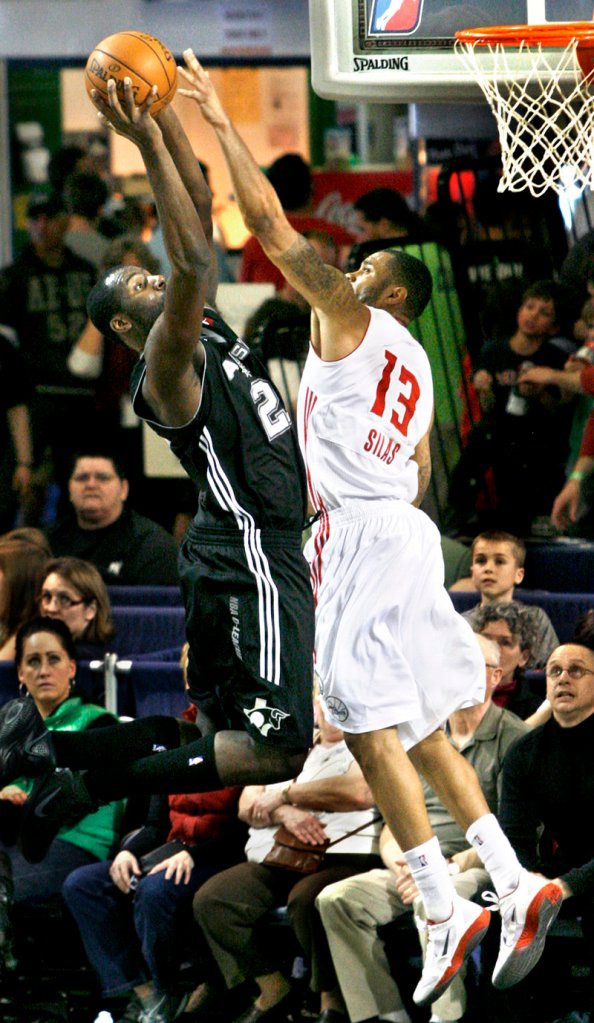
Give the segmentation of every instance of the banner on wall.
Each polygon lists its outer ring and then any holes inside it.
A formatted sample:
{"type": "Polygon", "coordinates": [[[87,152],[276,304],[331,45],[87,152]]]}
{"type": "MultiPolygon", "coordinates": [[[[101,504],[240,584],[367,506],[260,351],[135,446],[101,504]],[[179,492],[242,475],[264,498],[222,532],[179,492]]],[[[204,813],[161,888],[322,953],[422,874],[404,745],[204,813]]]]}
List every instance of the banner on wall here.
{"type": "Polygon", "coordinates": [[[410,202],[413,191],[413,172],[392,170],[378,171],[360,171],[356,170],[338,171],[313,171],[314,192],[313,202],[315,215],[339,224],[352,233],[356,233],[353,205],[354,201],[367,192],[377,188],[390,188],[399,192],[410,202]]]}

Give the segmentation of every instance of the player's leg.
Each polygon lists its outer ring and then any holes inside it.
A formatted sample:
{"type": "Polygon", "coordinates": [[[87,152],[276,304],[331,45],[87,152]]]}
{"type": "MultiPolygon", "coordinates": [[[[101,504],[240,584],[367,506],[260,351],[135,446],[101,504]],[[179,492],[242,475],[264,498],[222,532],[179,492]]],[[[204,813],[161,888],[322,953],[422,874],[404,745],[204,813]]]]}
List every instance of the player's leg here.
{"type": "Polygon", "coordinates": [[[347,741],[362,769],[385,819],[401,848],[420,893],[427,919],[431,922],[428,931],[428,944],[422,977],[413,995],[417,1004],[430,1004],[444,992],[457,974],[464,961],[486,932],[490,917],[489,911],[459,898],[456,893],[437,839],[433,836],[426,809],[420,779],[399,738],[396,727],[371,732],[347,735],[347,741]]]}
{"type": "Polygon", "coordinates": [[[558,885],[522,868],[512,847],[485,801],[474,770],[454,748],[442,732],[435,732],[409,751],[410,758],[457,822],[465,830],[467,839],[474,848],[492,879],[499,901],[501,920],[501,945],[493,976],[495,986],[505,988],[521,980],[540,958],[547,932],[561,907],[562,893],[558,885]]]}

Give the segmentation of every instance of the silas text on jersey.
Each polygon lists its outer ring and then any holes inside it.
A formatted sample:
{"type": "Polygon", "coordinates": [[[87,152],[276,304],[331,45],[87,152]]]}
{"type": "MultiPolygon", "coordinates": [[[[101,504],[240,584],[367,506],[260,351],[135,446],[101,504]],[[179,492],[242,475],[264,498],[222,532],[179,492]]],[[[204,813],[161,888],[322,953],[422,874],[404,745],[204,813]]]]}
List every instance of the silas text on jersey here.
{"type": "Polygon", "coordinates": [[[372,428],[370,429],[366,440],[363,445],[363,449],[372,454],[388,465],[392,463],[401,446],[400,443],[393,439],[388,437],[380,431],[372,428]]]}

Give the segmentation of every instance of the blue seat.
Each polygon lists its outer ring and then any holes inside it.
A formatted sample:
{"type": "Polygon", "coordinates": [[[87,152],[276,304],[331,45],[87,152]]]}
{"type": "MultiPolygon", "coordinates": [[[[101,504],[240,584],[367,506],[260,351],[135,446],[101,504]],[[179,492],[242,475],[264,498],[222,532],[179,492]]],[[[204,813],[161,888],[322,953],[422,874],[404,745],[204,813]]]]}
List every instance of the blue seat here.
{"type": "Polygon", "coordinates": [[[563,593],[590,593],[594,595],[594,541],[562,537],[546,542],[528,541],[526,547],[526,578],[531,588],[563,593]]]}
{"type": "Polygon", "coordinates": [[[130,672],[124,676],[118,678],[118,700],[122,693],[119,683],[124,680],[128,697],[128,707],[122,706],[118,703],[118,713],[140,718],[156,714],[160,715],[177,716],[188,706],[189,700],[185,690],[182,670],[179,664],[163,662],[133,661],[130,672]]]}
{"type": "MultiPolygon", "coordinates": [[[[558,636],[559,640],[563,643],[568,641],[573,633],[576,622],[579,617],[594,606],[594,594],[586,593],[568,592],[564,593],[539,590],[528,590],[516,589],[514,596],[520,602],[541,607],[548,615],[558,636]]],[[[450,594],[455,607],[461,614],[478,603],[478,593],[461,591],[450,594]]]]}
{"type": "Polygon", "coordinates": [[[154,651],[176,648],[180,651],[185,639],[185,628],[184,609],[180,606],[161,607],[157,606],[130,607],[123,606],[113,606],[112,613],[116,634],[112,645],[115,652],[122,658],[134,654],[144,654],[154,651]]]}
{"type": "Polygon", "coordinates": [[[155,585],[139,586],[121,586],[113,585],[107,587],[112,606],[151,606],[155,607],[178,606],[182,605],[182,595],[179,586],[159,586],[155,585]]]}

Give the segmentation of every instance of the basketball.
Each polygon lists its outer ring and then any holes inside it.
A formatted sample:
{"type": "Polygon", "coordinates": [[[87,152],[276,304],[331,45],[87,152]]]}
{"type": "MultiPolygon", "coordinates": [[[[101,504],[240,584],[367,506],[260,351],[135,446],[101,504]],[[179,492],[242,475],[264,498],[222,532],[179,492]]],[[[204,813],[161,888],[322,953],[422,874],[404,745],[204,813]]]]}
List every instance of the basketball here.
{"type": "Polygon", "coordinates": [[[123,99],[123,81],[126,76],[131,79],[135,103],[139,105],[145,101],[153,85],[157,85],[157,93],[150,112],[155,114],[169,103],[175,94],[177,83],[177,66],[173,55],[160,40],[146,33],[135,31],[122,31],[106,37],[94,48],[88,58],[85,70],[85,83],[88,93],[95,88],[107,102],[107,80],[113,78],[116,82],[118,97],[123,99]]]}

